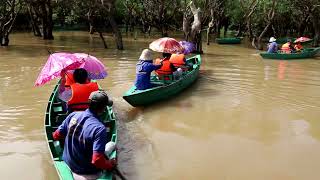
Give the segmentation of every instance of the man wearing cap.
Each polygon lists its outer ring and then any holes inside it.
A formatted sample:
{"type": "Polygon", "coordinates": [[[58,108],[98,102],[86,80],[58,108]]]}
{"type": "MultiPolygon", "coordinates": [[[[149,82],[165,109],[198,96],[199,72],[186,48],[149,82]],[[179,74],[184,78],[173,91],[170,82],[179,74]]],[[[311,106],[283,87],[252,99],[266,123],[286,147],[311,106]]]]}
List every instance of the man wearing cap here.
{"type": "Polygon", "coordinates": [[[97,179],[100,175],[102,170],[112,170],[116,164],[116,160],[107,160],[104,155],[105,147],[108,141],[106,128],[100,120],[99,116],[104,113],[106,106],[112,106],[113,102],[108,97],[105,91],[93,91],[89,97],[89,108],[83,111],[74,112],[68,115],[68,116],[54,133],[52,137],[56,140],[60,140],[65,139],[64,149],[62,158],[69,167],[73,173],[74,179],[97,179]]]}
{"type": "Polygon", "coordinates": [[[278,44],[276,43],[276,39],[273,37],[271,37],[269,41],[268,48],[267,52],[270,53],[277,53],[278,49],[278,44]]]}

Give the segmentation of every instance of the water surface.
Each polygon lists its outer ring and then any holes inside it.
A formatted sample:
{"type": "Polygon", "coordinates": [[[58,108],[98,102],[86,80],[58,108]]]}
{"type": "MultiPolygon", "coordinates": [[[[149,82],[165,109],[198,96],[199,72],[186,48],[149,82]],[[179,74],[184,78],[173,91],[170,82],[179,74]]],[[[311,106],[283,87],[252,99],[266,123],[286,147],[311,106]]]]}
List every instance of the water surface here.
{"type": "Polygon", "coordinates": [[[48,56],[48,52],[61,51],[86,52],[98,57],[108,68],[109,76],[98,83],[106,89],[114,100],[119,123],[119,161],[121,169],[129,179],[152,179],[156,180],[183,179],[218,179],[235,180],[242,179],[251,180],[276,179],[287,180],[320,179],[320,155],[320,92],[320,59],[290,61],[262,60],[257,51],[240,45],[216,45],[204,46],[203,63],[198,81],[185,91],[170,100],[146,107],[133,108],[120,97],[131,86],[135,76],[135,65],[142,49],[147,47],[152,38],[140,38],[136,41],[130,38],[124,38],[125,51],[115,50],[111,37],[107,37],[110,49],[103,49],[98,37],[89,35],[85,32],[60,32],[55,34],[55,41],[44,41],[26,33],[12,34],[9,47],[0,48],[0,158],[1,162],[0,175],[1,179],[58,179],[48,152],[43,127],[44,114],[48,98],[56,82],[55,80],[44,86],[35,88],[33,84],[48,56]]]}

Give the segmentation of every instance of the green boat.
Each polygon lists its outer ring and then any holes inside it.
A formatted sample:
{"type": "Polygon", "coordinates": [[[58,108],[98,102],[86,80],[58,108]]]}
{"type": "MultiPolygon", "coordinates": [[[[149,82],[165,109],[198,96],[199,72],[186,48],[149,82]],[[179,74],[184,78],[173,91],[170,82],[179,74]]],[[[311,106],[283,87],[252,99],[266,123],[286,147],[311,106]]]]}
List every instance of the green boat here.
{"type": "Polygon", "coordinates": [[[304,49],[302,52],[294,53],[289,53],[291,54],[285,53],[270,53],[264,52],[260,53],[261,56],[266,59],[280,59],[284,60],[295,59],[301,59],[314,57],[320,50],[320,48],[306,48],[308,49],[304,49]]]}
{"type": "Polygon", "coordinates": [[[197,55],[187,59],[187,62],[193,64],[193,69],[183,73],[182,77],[177,80],[174,80],[172,76],[167,76],[171,79],[169,80],[158,80],[156,76],[157,75],[152,75],[151,79],[151,83],[156,85],[156,87],[144,90],[137,90],[135,86],[133,86],[126,92],[125,93],[123,97],[127,102],[133,106],[141,106],[151,104],[158,101],[166,99],[180,92],[184,89],[191,85],[197,78],[198,76],[201,63],[201,55],[197,55]]]}
{"type": "Polygon", "coordinates": [[[216,38],[216,42],[219,44],[240,44],[241,42],[241,38],[235,37],[231,38],[216,38]]]}
{"type": "MultiPolygon", "coordinates": [[[[49,99],[46,111],[45,118],[45,131],[49,148],[54,165],[61,180],[72,180],[74,179],[71,171],[67,165],[62,159],[63,147],[59,141],[54,141],[52,134],[58,127],[68,115],[64,109],[61,101],[58,97],[59,82],[55,87],[49,99]]],[[[112,107],[107,107],[106,111],[103,117],[103,123],[108,127],[109,131],[108,141],[117,142],[117,132],[116,127],[115,116],[113,112],[112,107]]],[[[104,171],[98,180],[112,180],[114,175],[110,172],[104,171]]],[[[108,156],[111,158],[116,158],[117,154],[115,150],[108,156]]]]}

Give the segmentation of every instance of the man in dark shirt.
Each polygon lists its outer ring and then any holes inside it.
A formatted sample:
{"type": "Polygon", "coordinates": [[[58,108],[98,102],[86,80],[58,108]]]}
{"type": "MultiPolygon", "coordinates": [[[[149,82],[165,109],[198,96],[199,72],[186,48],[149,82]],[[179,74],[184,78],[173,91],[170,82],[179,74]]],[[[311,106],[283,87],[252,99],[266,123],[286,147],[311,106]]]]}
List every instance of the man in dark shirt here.
{"type": "Polygon", "coordinates": [[[116,160],[107,160],[104,155],[105,147],[108,141],[106,127],[100,121],[99,116],[104,113],[106,106],[111,106],[112,102],[104,91],[93,91],[89,97],[89,107],[87,110],[79,112],[74,112],[70,114],[53,134],[54,139],[57,140],[65,139],[63,155],[63,159],[70,168],[74,177],[94,177],[98,178],[102,170],[112,170],[116,164],[116,160]]]}

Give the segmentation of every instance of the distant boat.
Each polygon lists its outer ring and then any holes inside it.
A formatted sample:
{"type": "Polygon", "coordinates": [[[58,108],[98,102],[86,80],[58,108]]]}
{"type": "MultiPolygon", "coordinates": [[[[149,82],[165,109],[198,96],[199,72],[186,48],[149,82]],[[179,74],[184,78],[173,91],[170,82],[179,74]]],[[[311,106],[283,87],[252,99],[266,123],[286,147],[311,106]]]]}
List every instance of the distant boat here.
{"type": "Polygon", "coordinates": [[[233,38],[216,38],[216,42],[219,44],[240,44],[241,42],[241,38],[235,37],[231,37],[233,38]]]}
{"type": "Polygon", "coordinates": [[[311,58],[315,56],[320,50],[320,48],[307,48],[300,52],[296,53],[270,53],[264,52],[260,53],[261,56],[266,59],[282,59],[286,60],[293,59],[298,59],[311,58]]]}
{"type": "MultiPolygon", "coordinates": [[[[193,63],[193,69],[189,71],[185,72],[185,73],[181,78],[177,80],[158,80],[156,76],[152,76],[151,79],[151,83],[159,85],[157,86],[149,89],[143,90],[137,90],[135,86],[132,86],[123,96],[123,97],[127,102],[133,106],[141,106],[146,105],[160,101],[168,98],[180,92],[184,89],[191,85],[197,78],[198,76],[201,63],[201,55],[197,55],[186,60],[193,63]]],[[[171,78],[172,79],[172,75],[171,78]]]]}
{"type": "MultiPolygon", "coordinates": [[[[72,180],[74,179],[71,171],[67,164],[62,160],[63,146],[64,145],[60,145],[59,141],[54,141],[52,135],[52,134],[59,126],[68,115],[62,106],[62,102],[58,98],[58,92],[59,82],[55,87],[49,99],[46,111],[45,118],[45,131],[49,148],[53,162],[59,176],[60,180],[72,180]]],[[[116,142],[117,140],[117,131],[116,127],[115,116],[113,112],[112,107],[107,107],[104,115],[103,116],[102,121],[109,129],[108,134],[107,141],[111,141],[116,142]]],[[[99,178],[99,180],[112,180],[114,176],[112,172],[107,171],[103,171],[103,172],[99,178]]],[[[115,150],[108,156],[111,158],[116,158],[117,154],[115,150]]]]}

